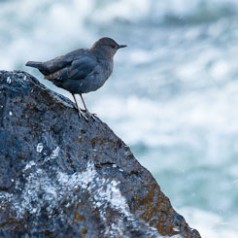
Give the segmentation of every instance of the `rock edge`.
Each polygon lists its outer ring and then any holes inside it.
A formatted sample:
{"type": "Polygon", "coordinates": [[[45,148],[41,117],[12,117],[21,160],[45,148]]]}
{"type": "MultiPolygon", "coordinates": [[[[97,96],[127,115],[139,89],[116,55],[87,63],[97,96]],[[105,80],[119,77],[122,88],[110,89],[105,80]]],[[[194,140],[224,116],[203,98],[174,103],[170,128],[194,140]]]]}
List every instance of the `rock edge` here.
{"type": "Polygon", "coordinates": [[[141,166],[125,143],[115,135],[111,129],[99,119],[95,121],[91,119],[87,121],[79,117],[70,100],[48,89],[32,76],[22,71],[0,71],[0,212],[0,237],[91,237],[187,237],[196,238],[201,236],[196,230],[189,227],[184,218],[174,210],[168,198],[163,194],[155,180],[149,172],[141,166]]]}

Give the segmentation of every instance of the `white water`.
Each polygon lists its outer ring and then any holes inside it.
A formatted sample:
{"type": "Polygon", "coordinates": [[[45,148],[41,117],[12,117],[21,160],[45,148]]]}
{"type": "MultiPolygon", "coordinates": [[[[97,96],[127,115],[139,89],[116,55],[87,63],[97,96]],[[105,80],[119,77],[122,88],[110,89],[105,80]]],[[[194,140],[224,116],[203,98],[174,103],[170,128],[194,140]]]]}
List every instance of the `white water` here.
{"type": "Polygon", "coordinates": [[[120,0],[116,1],[82,0],[38,1],[24,0],[20,1],[0,1],[0,53],[0,70],[22,69],[42,78],[36,71],[23,66],[27,60],[46,60],[79,47],[88,47],[101,36],[111,36],[122,44],[127,44],[128,48],[122,50],[115,56],[115,70],[109,81],[98,91],[85,96],[89,108],[105,121],[124,141],[130,145],[140,162],[151,171],[174,206],[186,219],[191,226],[199,230],[203,237],[215,238],[224,237],[237,237],[237,221],[238,207],[237,203],[238,173],[237,159],[238,151],[238,40],[238,2],[234,0],[170,0],[152,1],[120,0]]]}

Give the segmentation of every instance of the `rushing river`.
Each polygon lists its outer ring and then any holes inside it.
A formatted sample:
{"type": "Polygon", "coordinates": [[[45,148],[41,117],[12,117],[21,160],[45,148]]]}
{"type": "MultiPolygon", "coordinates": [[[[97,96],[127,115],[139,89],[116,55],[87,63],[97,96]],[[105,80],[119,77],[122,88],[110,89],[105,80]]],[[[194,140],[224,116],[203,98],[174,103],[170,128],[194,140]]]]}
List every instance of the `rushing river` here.
{"type": "MultiPolygon", "coordinates": [[[[156,178],[163,191],[170,199],[176,210],[183,215],[191,226],[199,230],[202,236],[210,238],[238,238],[238,88],[238,0],[162,0],[158,1],[148,0],[58,0],[43,0],[39,1],[25,0],[2,1],[0,3],[0,70],[20,69],[30,72],[39,78],[43,78],[36,70],[25,67],[25,62],[29,60],[46,60],[80,47],[89,47],[97,39],[103,36],[110,36],[121,44],[127,44],[128,48],[120,50],[116,55],[114,73],[108,82],[98,91],[84,96],[90,111],[97,113],[132,149],[137,158],[156,178]]],[[[59,90],[42,79],[42,81],[55,90],[59,90]]],[[[71,98],[70,94],[60,91],[71,98]]]]}

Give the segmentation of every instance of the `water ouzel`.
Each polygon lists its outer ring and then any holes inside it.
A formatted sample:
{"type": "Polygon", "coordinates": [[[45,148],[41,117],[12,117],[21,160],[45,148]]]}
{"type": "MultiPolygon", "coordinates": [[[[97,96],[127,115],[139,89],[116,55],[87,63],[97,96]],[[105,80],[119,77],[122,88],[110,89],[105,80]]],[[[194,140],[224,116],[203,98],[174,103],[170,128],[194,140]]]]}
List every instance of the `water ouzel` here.
{"type": "Polygon", "coordinates": [[[27,61],[26,66],[37,68],[45,77],[47,79],[53,82],[57,86],[67,90],[72,94],[76,104],[79,114],[83,116],[87,119],[87,117],[78,105],[76,99],[75,94],[79,94],[83,103],[87,115],[93,116],[89,112],[82,96],[83,93],[87,93],[93,91],[95,91],[102,86],[112,73],[113,69],[113,57],[118,49],[126,47],[126,45],[120,45],[112,39],[107,37],[103,37],[94,43],[90,49],[79,49],[66,54],[55,58],[48,61],[43,62],[27,61]]]}

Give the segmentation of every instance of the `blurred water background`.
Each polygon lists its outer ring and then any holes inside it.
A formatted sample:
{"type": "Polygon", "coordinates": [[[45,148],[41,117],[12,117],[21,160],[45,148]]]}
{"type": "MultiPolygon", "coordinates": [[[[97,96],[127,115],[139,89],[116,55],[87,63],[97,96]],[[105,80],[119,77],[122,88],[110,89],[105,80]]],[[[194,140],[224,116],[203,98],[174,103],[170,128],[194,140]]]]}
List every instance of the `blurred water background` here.
{"type": "MultiPolygon", "coordinates": [[[[150,171],[160,184],[163,192],[169,197],[176,210],[183,215],[191,226],[199,230],[202,237],[215,238],[227,237],[232,238],[238,237],[238,108],[238,0],[162,0],[158,1],[148,0],[43,0],[39,1],[25,0],[1,0],[0,5],[0,70],[24,70],[42,79],[36,70],[25,67],[25,62],[29,60],[47,60],[80,47],[89,47],[97,39],[103,36],[110,36],[121,44],[127,44],[128,48],[121,50],[116,54],[114,73],[105,86],[96,92],[84,96],[91,112],[96,112],[132,149],[138,160],[150,171]]],[[[49,87],[62,93],[71,98],[70,94],[53,86],[49,83],[42,80],[49,87]]]]}

